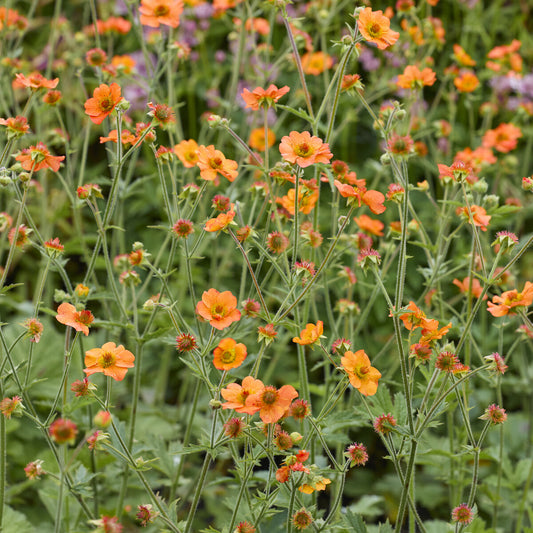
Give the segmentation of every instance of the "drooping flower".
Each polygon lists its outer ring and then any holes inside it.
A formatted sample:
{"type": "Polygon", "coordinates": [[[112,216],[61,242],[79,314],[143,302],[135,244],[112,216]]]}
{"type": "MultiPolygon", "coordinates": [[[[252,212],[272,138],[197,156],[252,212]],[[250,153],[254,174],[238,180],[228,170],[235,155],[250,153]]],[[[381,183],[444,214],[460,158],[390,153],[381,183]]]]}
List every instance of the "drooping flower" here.
{"type": "Polygon", "coordinates": [[[123,381],[128,369],[134,366],[135,356],[129,351],[125,349],[123,345],[116,346],[115,342],[107,342],[100,348],[96,348],[86,351],[84,360],[86,367],[83,371],[88,375],[101,372],[105,375],[111,377],[117,381],[123,381]]]}
{"type": "Polygon", "coordinates": [[[518,143],[518,139],[523,136],[522,131],[516,126],[510,123],[503,123],[494,129],[488,130],[484,135],[482,139],[482,145],[486,148],[493,148],[502,153],[507,153],[515,149],[518,143]]]}
{"type": "Polygon", "coordinates": [[[202,179],[209,181],[214,181],[218,174],[219,174],[225,177],[232,183],[238,174],[237,168],[238,164],[236,161],[226,158],[222,152],[214,148],[214,145],[205,146],[201,145],[197,149],[198,160],[196,164],[200,170],[200,175],[202,179]]]}
{"type": "Polygon", "coordinates": [[[525,283],[523,290],[519,292],[515,289],[503,292],[500,296],[496,295],[492,298],[492,302],[488,302],[488,311],[495,317],[500,317],[509,314],[516,314],[517,308],[530,306],[533,302],[533,283],[529,282],[525,283]]]}
{"type": "Polygon", "coordinates": [[[241,343],[237,343],[233,338],[225,338],[220,341],[218,345],[214,350],[213,354],[214,356],[213,363],[216,369],[226,371],[238,367],[243,363],[247,356],[247,349],[245,345],[241,343]]]}
{"type": "Polygon", "coordinates": [[[6,119],[0,118],[0,124],[6,127],[7,139],[16,139],[21,137],[26,134],[29,130],[29,126],[27,122],[27,118],[23,116],[17,116],[15,117],[10,117],[6,119]]]}
{"type": "Polygon", "coordinates": [[[384,205],[385,197],[381,192],[374,190],[368,190],[363,186],[354,186],[346,183],[342,183],[338,180],[334,180],[334,184],[337,188],[342,197],[348,198],[348,203],[356,202],[360,208],[362,202],[369,207],[374,214],[379,214],[385,211],[386,209],[384,205]]]}
{"type": "Polygon", "coordinates": [[[259,411],[259,415],[262,421],[267,424],[277,422],[285,413],[289,408],[292,402],[298,395],[297,391],[290,385],[285,385],[278,389],[272,386],[266,386],[261,391],[249,396],[246,400],[246,406],[255,408],[259,411]]]}
{"type": "Polygon", "coordinates": [[[77,425],[70,420],[61,418],[56,420],[49,426],[49,433],[53,440],[58,444],[73,444],[76,438],[78,431],[77,425]]]}
{"type": "Polygon", "coordinates": [[[28,463],[24,469],[26,477],[31,480],[36,479],[40,479],[40,476],[46,473],[42,466],[44,461],[39,459],[28,463]]]}
{"type": "Polygon", "coordinates": [[[481,231],[486,231],[492,217],[486,213],[486,211],[483,207],[473,204],[469,206],[459,207],[456,210],[456,214],[460,215],[468,221],[468,222],[481,229],[481,231]]]}
{"type": "Polygon", "coordinates": [[[58,307],[57,311],[56,320],[65,325],[72,327],[77,331],[81,331],[87,336],[89,333],[89,327],[95,318],[89,310],[77,311],[75,307],[71,304],[64,302],[58,307]]]}
{"type": "Polygon", "coordinates": [[[35,318],[30,318],[25,321],[23,325],[27,330],[27,334],[30,338],[30,342],[39,343],[44,328],[41,322],[35,318]]]}
{"type": "Polygon", "coordinates": [[[22,168],[26,171],[32,171],[36,172],[43,169],[50,169],[55,172],[59,171],[60,164],[65,158],[65,156],[52,156],[44,143],[38,141],[37,145],[24,149],[14,158],[21,163],[22,168]]]}
{"type": "Polygon", "coordinates": [[[293,130],[289,135],[282,138],[279,148],[282,157],[288,162],[299,165],[302,169],[316,163],[329,163],[333,155],[330,151],[329,144],[323,142],[320,138],[313,136],[307,131],[300,133],[293,130]]]}
{"type": "Polygon", "coordinates": [[[158,28],[161,25],[169,26],[173,28],[178,28],[180,21],[180,16],[183,10],[184,5],[183,0],[141,0],[141,4],[139,8],[141,25],[158,28]]]}
{"type": "Polygon", "coordinates": [[[292,341],[301,345],[310,345],[319,342],[323,332],[323,322],[319,320],[316,324],[310,323],[307,324],[304,330],[302,330],[299,337],[294,337],[292,341]]]}
{"type": "Polygon", "coordinates": [[[0,414],[4,416],[6,419],[10,419],[13,414],[21,414],[23,409],[22,401],[21,397],[17,396],[13,396],[12,398],[7,397],[0,401],[0,414]]]}
{"type": "Polygon", "coordinates": [[[102,84],[93,90],[93,97],[88,99],[84,104],[85,112],[90,118],[93,123],[98,125],[102,123],[106,117],[110,115],[122,99],[120,86],[116,83],[112,82],[111,85],[102,84]]]}
{"type": "Polygon", "coordinates": [[[227,401],[221,405],[223,409],[232,409],[239,413],[252,414],[256,413],[259,409],[259,407],[248,405],[245,400],[250,396],[258,393],[265,388],[261,380],[253,378],[252,376],[248,376],[243,379],[242,385],[235,383],[228,384],[227,387],[221,390],[221,396],[227,401]]]}
{"type": "Polygon", "coordinates": [[[320,491],[325,490],[327,485],[331,483],[330,479],[320,476],[319,476],[309,481],[309,483],[305,483],[298,488],[299,491],[305,494],[311,494],[315,491],[320,491]]]}
{"type": "Polygon", "coordinates": [[[363,213],[360,217],[354,217],[354,220],[360,229],[361,230],[371,235],[380,236],[384,235],[383,231],[384,225],[380,220],[374,219],[363,213]]]}
{"type": "Polygon", "coordinates": [[[220,213],[217,217],[210,219],[205,223],[204,230],[208,232],[214,232],[222,230],[228,227],[232,223],[236,213],[232,208],[229,212],[220,213]]]}
{"type": "Polygon", "coordinates": [[[420,89],[426,86],[432,86],[436,80],[436,73],[427,67],[421,70],[416,65],[408,65],[404,70],[404,72],[398,76],[397,85],[398,87],[406,89],[420,89]]]}
{"type": "Polygon", "coordinates": [[[98,528],[92,532],[94,533],[121,533],[123,530],[123,526],[119,522],[117,516],[110,516],[102,515],[99,519],[93,520],[89,520],[89,523],[97,527],[98,528]]]}
{"type": "Polygon", "coordinates": [[[271,84],[266,90],[258,87],[251,91],[245,88],[241,94],[241,96],[247,105],[245,106],[257,111],[260,107],[270,107],[276,104],[281,97],[290,91],[290,87],[286,86],[278,89],[275,85],[271,84]]]}
{"type": "Polygon", "coordinates": [[[438,328],[438,321],[434,319],[427,319],[425,314],[414,302],[410,301],[407,307],[408,312],[399,316],[407,330],[411,331],[419,327],[424,330],[431,331],[438,328]]]}
{"type": "Polygon", "coordinates": [[[147,504],[138,506],[138,511],[136,515],[137,520],[139,520],[139,524],[141,527],[145,527],[155,519],[160,513],[154,510],[152,504],[147,504]]]}
{"type": "Polygon", "coordinates": [[[383,14],[381,10],[373,11],[370,7],[366,7],[363,11],[360,12],[358,20],[358,28],[365,40],[375,43],[379,49],[383,50],[394,44],[399,39],[399,33],[390,29],[390,20],[385,16],[383,14]]]}
{"type": "Polygon", "coordinates": [[[211,326],[217,329],[222,330],[241,318],[241,314],[237,307],[237,298],[229,291],[225,291],[221,293],[217,290],[212,288],[202,294],[202,300],[196,305],[196,311],[200,317],[209,322],[211,326]]]}
{"type": "Polygon", "coordinates": [[[378,381],[381,377],[381,373],[376,368],[372,367],[368,356],[363,349],[356,352],[346,351],[344,355],[341,359],[341,363],[344,369],[347,373],[352,386],[360,391],[364,396],[370,396],[376,393],[378,385],[378,381]]]}
{"type": "MultiPolygon", "coordinates": [[[[471,288],[471,293],[473,297],[478,298],[481,296],[483,290],[480,283],[479,279],[473,277],[470,288],[470,277],[466,277],[461,281],[455,278],[452,283],[457,286],[462,294],[467,294],[471,288]]],[[[485,295],[484,300],[488,297],[485,295]]]]}
{"type": "Polygon", "coordinates": [[[55,78],[54,80],[48,80],[38,72],[34,72],[26,77],[26,76],[21,73],[16,74],[15,80],[18,86],[32,89],[34,91],[42,88],[55,89],[59,81],[59,78],[55,78]]]}

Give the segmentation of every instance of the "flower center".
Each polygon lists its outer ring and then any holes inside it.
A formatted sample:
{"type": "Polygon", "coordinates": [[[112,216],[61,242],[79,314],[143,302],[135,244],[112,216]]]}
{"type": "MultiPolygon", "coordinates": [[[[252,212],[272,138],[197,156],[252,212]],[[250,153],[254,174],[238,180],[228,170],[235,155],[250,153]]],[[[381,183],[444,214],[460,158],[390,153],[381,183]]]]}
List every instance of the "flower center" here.
{"type": "Polygon", "coordinates": [[[100,107],[104,112],[111,111],[113,108],[114,107],[113,102],[111,99],[112,98],[103,98],[100,102],[100,107]]]}
{"type": "Polygon", "coordinates": [[[220,360],[225,364],[230,364],[234,362],[236,358],[236,355],[235,350],[228,350],[223,352],[220,356],[220,360]]]}
{"type": "Polygon", "coordinates": [[[209,159],[209,163],[212,168],[217,169],[222,168],[222,161],[220,157],[217,157],[209,159]]]}
{"type": "Polygon", "coordinates": [[[210,311],[213,318],[216,319],[220,319],[225,317],[226,313],[225,307],[221,304],[216,304],[216,305],[212,307],[210,311]]]}
{"type": "Polygon", "coordinates": [[[276,401],[278,396],[277,391],[273,390],[267,390],[263,392],[262,397],[262,403],[269,406],[274,404],[276,401]]]}
{"type": "Polygon", "coordinates": [[[364,367],[355,368],[354,371],[355,375],[360,379],[363,380],[365,379],[365,375],[369,372],[370,369],[366,366],[362,366],[364,367]]]}
{"type": "Polygon", "coordinates": [[[377,23],[375,22],[373,23],[367,27],[367,31],[369,35],[373,38],[377,38],[381,36],[382,31],[381,30],[381,26],[377,23]]]}
{"type": "Polygon", "coordinates": [[[168,15],[170,10],[169,7],[163,4],[160,4],[154,8],[154,16],[159,17],[167,16],[168,15]]]}
{"type": "Polygon", "coordinates": [[[115,355],[111,352],[104,352],[99,359],[99,366],[105,369],[115,364],[116,359],[115,355]]]}
{"type": "Polygon", "coordinates": [[[311,156],[314,152],[314,151],[311,146],[307,143],[303,142],[296,146],[294,150],[297,155],[301,157],[307,157],[311,156]]]}

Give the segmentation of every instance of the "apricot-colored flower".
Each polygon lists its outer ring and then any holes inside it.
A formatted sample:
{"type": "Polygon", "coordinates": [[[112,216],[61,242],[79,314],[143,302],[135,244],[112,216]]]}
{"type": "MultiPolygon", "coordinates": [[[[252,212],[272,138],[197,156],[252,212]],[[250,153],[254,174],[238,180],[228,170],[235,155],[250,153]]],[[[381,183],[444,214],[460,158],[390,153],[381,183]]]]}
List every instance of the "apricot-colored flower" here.
{"type": "Polygon", "coordinates": [[[406,89],[420,89],[424,86],[432,86],[436,80],[436,73],[427,67],[421,70],[416,66],[412,65],[408,65],[404,70],[404,72],[398,76],[397,85],[398,87],[406,89]]]}
{"type": "Polygon", "coordinates": [[[399,39],[399,33],[390,29],[390,20],[385,16],[383,14],[381,10],[373,11],[370,7],[366,7],[359,15],[358,22],[358,28],[365,40],[375,43],[379,49],[383,50],[392,45],[399,39]]]}
{"type": "Polygon", "coordinates": [[[241,314],[237,308],[237,298],[229,291],[225,291],[221,293],[217,290],[212,288],[202,294],[202,300],[196,305],[196,311],[200,317],[208,321],[212,327],[221,330],[227,327],[234,322],[240,320],[241,314]]]}
{"type": "Polygon", "coordinates": [[[495,317],[504,316],[508,314],[514,314],[514,308],[521,307],[529,307],[533,302],[533,283],[527,281],[522,292],[518,292],[516,289],[503,292],[500,296],[496,295],[493,297],[492,302],[487,303],[489,312],[495,317]]]}
{"type": "Polygon", "coordinates": [[[323,322],[319,320],[316,324],[310,323],[307,324],[304,330],[302,330],[299,337],[294,337],[292,341],[301,345],[307,345],[314,344],[320,341],[320,338],[323,332],[323,322]]]}
{"type": "Polygon", "coordinates": [[[246,406],[256,408],[258,408],[260,418],[265,423],[275,423],[286,413],[294,399],[298,397],[297,391],[290,385],[285,385],[278,389],[273,386],[265,386],[261,391],[247,397],[246,402],[246,406]]]}
{"type": "Polygon", "coordinates": [[[456,214],[464,216],[468,221],[478,227],[483,231],[487,231],[487,227],[490,222],[491,215],[487,215],[486,210],[482,207],[474,204],[470,206],[470,214],[467,206],[463,207],[458,207],[456,210],[456,214]]]}
{"type": "Polygon", "coordinates": [[[110,86],[103,84],[93,90],[93,97],[87,100],[84,105],[86,113],[94,124],[101,124],[106,117],[111,114],[111,113],[122,99],[120,86],[113,82],[110,86]]]}
{"type": "Polygon", "coordinates": [[[386,209],[384,205],[385,197],[381,192],[373,190],[368,190],[363,186],[354,186],[344,183],[342,183],[338,180],[334,180],[334,184],[337,188],[342,197],[349,198],[348,203],[356,200],[360,208],[362,202],[363,203],[368,206],[373,213],[379,214],[385,211],[386,209]]]}
{"type": "MultiPolygon", "coordinates": [[[[265,129],[262,127],[256,128],[251,131],[248,141],[249,146],[254,149],[260,151],[264,151],[266,147],[265,146],[265,129]]],[[[272,147],[276,140],[276,137],[273,131],[269,128],[267,128],[267,142],[268,148],[272,147]]]]}
{"type": "MultiPolygon", "coordinates": [[[[455,278],[452,283],[459,288],[460,292],[464,294],[469,292],[470,282],[470,277],[466,277],[461,281],[455,278]]],[[[473,297],[478,298],[482,295],[482,288],[480,282],[476,277],[472,281],[471,293],[473,297]]],[[[484,300],[488,297],[485,295],[484,300]]]]}
{"type": "MultiPolygon", "coordinates": [[[[300,189],[298,196],[298,201],[299,211],[305,214],[309,214],[315,206],[319,197],[319,191],[315,190],[310,193],[306,192],[305,193],[300,189]]],[[[277,197],[276,202],[280,204],[290,215],[294,215],[295,211],[295,189],[290,189],[287,194],[282,197],[277,197]]]]}
{"type": "Polygon", "coordinates": [[[324,477],[320,477],[322,478],[313,481],[312,484],[305,483],[300,486],[298,490],[305,494],[311,494],[315,491],[320,491],[325,490],[326,486],[331,483],[330,479],[324,477]]]}
{"type": "Polygon", "coordinates": [[[256,379],[251,376],[247,376],[242,380],[242,385],[238,385],[237,383],[231,383],[225,388],[221,390],[221,396],[227,401],[221,405],[223,409],[232,409],[239,413],[243,413],[252,415],[259,410],[259,407],[251,406],[246,404],[247,398],[251,395],[257,394],[264,389],[264,385],[261,380],[256,379]]]}
{"type": "Polygon", "coordinates": [[[356,352],[346,351],[344,355],[341,359],[341,363],[348,375],[351,385],[358,390],[365,396],[370,396],[376,393],[378,385],[378,381],[381,377],[381,373],[376,368],[372,367],[368,356],[363,349],[356,352]]]}
{"type": "Polygon", "coordinates": [[[515,149],[518,143],[518,139],[522,137],[522,132],[519,128],[510,123],[502,123],[497,128],[487,131],[482,138],[482,145],[486,148],[493,148],[502,153],[507,153],[515,149]]]}
{"type": "Polygon", "coordinates": [[[20,162],[23,169],[27,171],[37,171],[48,168],[56,172],[59,170],[60,164],[65,158],[65,156],[52,156],[46,146],[41,141],[35,146],[31,146],[23,150],[14,158],[20,162]]]}
{"type": "Polygon", "coordinates": [[[25,87],[34,90],[41,88],[55,89],[59,82],[59,78],[55,78],[54,80],[48,80],[38,72],[34,72],[27,77],[20,73],[16,74],[15,83],[20,87],[25,87]]]}
{"type": "Polygon", "coordinates": [[[459,74],[454,80],[454,85],[460,92],[467,93],[473,92],[480,84],[479,80],[475,74],[471,71],[464,71],[459,74]]]}
{"type": "Polygon", "coordinates": [[[200,170],[200,176],[205,180],[212,181],[220,174],[225,177],[232,183],[238,174],[237,169],[238,165],[236,161],[226,158],[222,152],[214,148],[214,145],[205,146],[201,145],[197,149],[198,160],[196,164],[200,170]]]}
{"type": "MultiPolygon", "coordinates": [[[[129,130],[125,129],[121,131],[121,140],[122,144],[134,144],[137,140],[136,136],[132,134],[129,130]]],[[[117,143],[118,137],[118,133],[116,129],[110,131],[107,137],[100,136],[100,144],[111,141],[112,142],[117,143]]]]}
{"type": "Polygon", "coordinates": [[[256,110],[263,106],[270,107],[277,103],[280,98],[291,90],[287,85],[278,89],[276,85],[271,84],[266,90],[258,87],[251,91],[245,88],[241,94],[241,96],[247,105],[246,108],[250,107],[251,109],[256,110]]]}
{"type": "Polygon", "coordinates": [[[77,331],[81,331],[87,336],[89,333],[89,325],[93,322],[94,318],[91,312],[87,310],[77,311],[75,307],[71,304],[64,302],[58,307],[57,311],[56,320],[65,325],[72,327],[77,331]]]}
{"type": "Polygon", "coordinates": [[[470,55],[458,44],[453,44],[453,55],[455,60],[462,66],[467,67],[476,65],[476,61],[472,59],[470,55]]]}
{"type": "Polygon", "coordinates": [[[285,160],[304,168],[316,163],[329,163],[333,155],[329,149],[329,144],[325,143],[319,138],[315,136],[311,136],[309,132],[305,131],[301,133],[293,131],[288,135],[282,138],[279,148],[281,155],[285,160]]]}
{"type": "Polygon", "coordinates": [[[438,320],[437,322],[437,326],[433,329],[422,329],[422,335],[420,339],[420,344],[425,345],[430,345],[434,341],[440,339],[448,333],[452,326],[451,322],[441,328],[438,327],[438,320]]]}
{"type": "Polygon", "coordinates": [[[304,73],[310,75],[318,76],[326,70],[330,69],[333,65],[333,58],[327,54],[321,51],[316,52],[309,52],[304,54],[301,58],[301,62],[304,73]]]}
{"type": "Polygon", "coordinates": [[[219,370],[228,370],[239,367],[244,361],[247,355],[247,349],[245,345],[241,343],[237,343],[233,338],[223,338],[213,352],[214,356],[213,365],[219,370]]]}
{"type": "Polygon", "coordinates": [[[208,232],[214,232],[219,231],[224,229],[231,224],[234,218],[236,213],[233,209],[233,203],[232,208],[229,212],[221,213],[215,218],[209,219],[204,226],[204,230],[208,232]]]}
{"type": "Polygon", "coordinates": [[[384,225],[380,220],[374,219],[365,214],[364,214],[359,217],[354,217],[354,220],[360,229],[365,232],[371,235],[380,236],[384,235],[383,231],[384,225]]]}
{"type": "Polygon", "coordinates": [[[180,21],[180,16],[183,10],[184,5],[183,0],[141,0],[141,4],[139,8],[141,25],[158,28],[161,24],[174,28],[178,28],[180,21]]]}
{"type": "Polygon", "coordinates": [[[8,139],[14,139],[24,136],[29,130],[29,126],[26,117],[22,116],[17,116],[15,117],[10,117],[6,119],[0,118],[0,124],[6,127],[8,139]]]}
{"type": "Polygon", "coordinates": [[[438,328],[438,321],[434,319],[427,319],[425,313],[411,300],[406,308],[410,311],[399,316],[407,330],[411,331],[419,327],[425,330],[431,331],[438,328]]]}
{"type": "Polygon", "coordinates": [[[121,345],[117,346],[114,342],[107,342],[100,348],[96,348],[86,351],[84,362],[86,367],[83,371],[88,375],[101,372],[105,375],[109,376],[117,381],[122,381],[128,369],[133,367],[135,358],[133,354],[121,345]]]}
{"type": "Polygon", "coordinates": [[[173,150],[184,166],[184,167],[189,168],[195,167],[198,161],[198,156],[197,151],[199,147],[196,141],[192,139],[184,140],[174,146],[173,150]]]}
{"type": "Polygon", "coordinates": [[[133,70],[136,65],[136,61],[129,55],[114,55],[111,61],[111,65],[117,69],[124,74],[129,75],[133,72],[133,70]]]}

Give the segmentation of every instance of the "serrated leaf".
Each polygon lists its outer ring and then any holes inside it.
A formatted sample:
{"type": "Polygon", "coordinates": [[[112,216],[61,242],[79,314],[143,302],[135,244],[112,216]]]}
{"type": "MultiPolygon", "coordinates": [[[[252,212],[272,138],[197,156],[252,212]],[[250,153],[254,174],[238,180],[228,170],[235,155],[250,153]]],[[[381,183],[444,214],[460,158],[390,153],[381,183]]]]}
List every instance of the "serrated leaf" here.
{"type": "Polygon", "coordinates": [[[377,506],[383,502],[383,497],[376,495],[363,495],[357,503],[350,506],[349,510],[363,516],[377,516],[383,513],[383,509],[377,506]]]}
{"type": "Polygon", "coordinates": [[[346,513],[343,517],[345,524],[355,533],[367,533],[367,528],[365,523],[362,518],[360,514],[355,514],[347,508],[346,513]]]}
{"type": "Polygon", "coordinates": [[[2,533],[35,533],[35,528],[28,520],[25,515],[15,510],[8,506],[6,506],[4,510],[3,523],[2,533]]]}

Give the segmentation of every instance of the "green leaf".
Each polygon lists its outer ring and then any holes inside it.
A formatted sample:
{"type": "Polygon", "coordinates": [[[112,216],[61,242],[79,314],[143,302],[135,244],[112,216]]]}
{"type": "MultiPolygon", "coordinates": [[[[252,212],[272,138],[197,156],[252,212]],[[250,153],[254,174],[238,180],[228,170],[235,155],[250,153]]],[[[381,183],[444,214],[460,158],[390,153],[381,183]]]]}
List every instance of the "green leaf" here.
{"type": "Polygon", "coordinates": [[[350,528],[353,533],[367,533],[367,527],[360,514],[355,514],[349,509],[347,509],[345,514],[343,518],[346,525],[350,528]]]}
{"type": "Polygon", "coordinates": [[[8,506],[4,508],[3,525],[2,533],[35,533],[36,529],[27,519],[25,515],[15,510],[8,506]]]}

